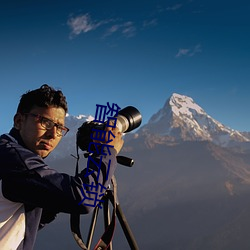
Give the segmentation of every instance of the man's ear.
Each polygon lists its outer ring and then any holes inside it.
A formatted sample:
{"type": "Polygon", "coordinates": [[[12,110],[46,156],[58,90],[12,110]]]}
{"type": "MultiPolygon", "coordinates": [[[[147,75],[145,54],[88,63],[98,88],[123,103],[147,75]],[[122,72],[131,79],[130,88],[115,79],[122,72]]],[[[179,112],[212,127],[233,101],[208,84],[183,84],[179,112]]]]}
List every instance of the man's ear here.
{"type": "Polygon", "coordinates": [[[21,128],[24,117],[23,116],[21,113],[16,113],[14,117],[14,128],[17,128],[15,129],[20,130],[21,128]]]}

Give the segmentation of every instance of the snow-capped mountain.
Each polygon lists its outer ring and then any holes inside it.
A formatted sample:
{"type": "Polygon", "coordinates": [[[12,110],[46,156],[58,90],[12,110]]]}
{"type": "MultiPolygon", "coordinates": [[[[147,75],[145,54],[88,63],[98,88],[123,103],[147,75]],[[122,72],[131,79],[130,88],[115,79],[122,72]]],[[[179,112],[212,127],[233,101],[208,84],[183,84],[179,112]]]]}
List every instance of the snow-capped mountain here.
{"type": "Polygon", "coordinates": [[[221,146],[227,146],[233,142],[250,142],[249,138],[245,136],[241,133],[224,125],[210,116],[197,104],[194,101],[191,97],[174,93],[166,102],[164,106],[155,114],[151,118],[148,123],[139,130],[139,134],[153,134],[172,141],[180,140],[189,141],[210,141],[221,146]]]}
{"type": "MultiPolygon", "coordinates": [[[[154,144],[161,144],[179,141],[209,141],[221,146],[228,146],[237,143],[242,143],[243,142],[250,143],[250,139],[248,133],[241,133],[224,125],[210,116],[197,104],[194,101],[191,97],[174,93],[166,102],[164,106],[155,114],[151,118],[147,124],[138,129],[137,133],[135,134],[131,132],[126,135],[125,139],[137,138],[141,136],[150,147],[154,144]]],[[[90,115],[81,115],[75,116],[71,115],[67,115],[66,120],[66,126],[70,128],[70,130],[66,136],[54,151],[52,155],[55,158],[72,154],[75,154],[76,150],[76,134],[78,129],[83,123],[95,119],[90,115]]]]}

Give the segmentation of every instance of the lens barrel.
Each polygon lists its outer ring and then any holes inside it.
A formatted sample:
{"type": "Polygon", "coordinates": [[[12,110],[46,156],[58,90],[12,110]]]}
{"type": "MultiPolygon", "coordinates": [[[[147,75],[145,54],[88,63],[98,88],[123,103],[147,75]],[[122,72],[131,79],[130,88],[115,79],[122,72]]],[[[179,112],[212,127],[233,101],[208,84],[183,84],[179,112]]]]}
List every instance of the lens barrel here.
{"type": "Polygon", "coordinates": [[[118,113],[116,125],[120,131],[121,132],[125,132],[123,133],[129,132],[135,129],[140,126],[142,119],[142,117],[140,113],[135,107],[131,106],[127,106],[127,107],[119,111],[118,113]]]}
{"type": "MultiPolygon", "coordinates": [[[[115,118],[117,118],[116,122],[116,126],[117,126],[120,132],[124,133],[129,132],[135,129],[140,126],[142,119],[142,117],[140,113],[135,107],[131,106],[127,106],[126,108],[120,110],[115,118]]],[[[79,126],[76,136],[77,142],[76,140],[77,145],[81,150],[86,151],[88,150],[89,145],[92,141],[91,136],[93,129],[101,130],[105,130],[106,123],[101,124],[97,122],[91,121],[89,122],[84,122],[80,128],[79,126]]]]}

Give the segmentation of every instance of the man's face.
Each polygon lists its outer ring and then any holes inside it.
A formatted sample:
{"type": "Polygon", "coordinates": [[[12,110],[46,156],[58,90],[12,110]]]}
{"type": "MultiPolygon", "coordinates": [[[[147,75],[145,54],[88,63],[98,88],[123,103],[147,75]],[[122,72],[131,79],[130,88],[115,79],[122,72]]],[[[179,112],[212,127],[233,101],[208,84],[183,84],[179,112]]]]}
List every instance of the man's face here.
{"type": "Polygon", "coordinates": [[[50,129],[45,129],[41,124],[40,119],[33,115],[29,115],[30,114],[40,115],[40,117],[43,117],[53,121],[55,123],[64,126],[65,118],[65,112],[63,108],[59,107],[59,108],[55,107],[43,108],[35,106],[29,113],[28,115],[17,114],[14,119],[15,126],[19,131],[22,139],[24,143],[27,148],[43,158],[45,158],[49,153],[53,151],[58,144],[62,137],[57,134],[57,128],[58,127],[54,126],[50,129]]]}

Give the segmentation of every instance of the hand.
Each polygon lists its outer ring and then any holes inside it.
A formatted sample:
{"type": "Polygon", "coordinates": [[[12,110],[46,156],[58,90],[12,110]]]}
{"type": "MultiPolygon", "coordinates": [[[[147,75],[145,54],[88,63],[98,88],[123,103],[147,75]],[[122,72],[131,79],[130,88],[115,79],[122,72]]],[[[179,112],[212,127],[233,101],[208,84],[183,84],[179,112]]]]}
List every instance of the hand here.
{"type": "Polygon", "coordinates": [[[124,140],[122,138],[122,134],[116,126],[116,128],[110,127],[106,127],[105,130],[107,131],[105,141],[106,139],[106,144],[111,145],[113,145],[115,150],[116,150],[117,154],[119,153],[123,146],[124,142],[124,140]],[[110,130],[114,136],[109,136],[110,130]],[[110,142],[108,142],[108,140],[113,140],[110,142]],[[109,137],[111,138],[108,138],[109,137]]]}

